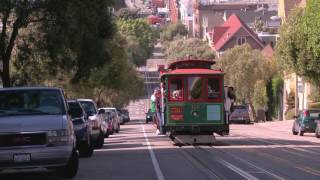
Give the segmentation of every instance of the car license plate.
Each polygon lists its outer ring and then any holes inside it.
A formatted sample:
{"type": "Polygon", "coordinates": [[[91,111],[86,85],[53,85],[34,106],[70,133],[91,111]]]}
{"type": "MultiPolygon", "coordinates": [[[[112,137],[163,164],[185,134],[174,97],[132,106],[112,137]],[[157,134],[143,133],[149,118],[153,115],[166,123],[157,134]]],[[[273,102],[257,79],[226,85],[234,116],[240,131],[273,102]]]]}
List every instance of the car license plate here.
{"type": "Polygon", "coordinates": [[[15,163],[30,162],[31,158],[31,155],[29,154],[14,154],[13,159],[15,163]]]}

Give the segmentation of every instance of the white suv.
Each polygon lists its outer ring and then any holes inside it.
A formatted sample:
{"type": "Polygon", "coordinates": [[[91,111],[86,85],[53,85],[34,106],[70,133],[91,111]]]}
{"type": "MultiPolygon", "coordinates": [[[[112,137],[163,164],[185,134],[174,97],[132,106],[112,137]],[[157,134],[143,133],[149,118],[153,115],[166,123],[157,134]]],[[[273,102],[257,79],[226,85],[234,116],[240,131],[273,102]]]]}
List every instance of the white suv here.
{"type": "Polygon", "coordinates": [[[68,113],[67,106],[62,89],[58,88],[36,87],[29,87],[27,88],[8,88],[0,89],[0,170],[14,169],[18,170],[28,168],[45,168],[57,170],[62,177],[67,178],[72,178],[76,175],[78,168],[78,154],[76,148],[76,140],[71,119],[68,113]]]}
{"type": "Polygon", "coordinates": [[[88,118],[91,123],[92,127],[92,139],[95,147],[98,148],[102,148],[104,144],[104,139],[107,134],[107,129],[108,125],[107,124],[103,119],[103,113],[98,112],[97,104],[96,104],[94,100],[90,99],[78,99],[78,100],[86,112],[89,117],[88,118]]]}

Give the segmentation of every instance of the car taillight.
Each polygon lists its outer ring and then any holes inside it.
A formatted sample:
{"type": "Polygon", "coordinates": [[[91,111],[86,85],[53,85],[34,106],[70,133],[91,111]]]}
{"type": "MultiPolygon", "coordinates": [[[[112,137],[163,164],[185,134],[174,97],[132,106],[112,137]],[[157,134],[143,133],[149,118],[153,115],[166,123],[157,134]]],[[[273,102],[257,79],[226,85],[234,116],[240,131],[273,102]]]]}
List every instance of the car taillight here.
{"type": "Polygon", "coordinates": [[[183,107],[170,107],[170,119],[176,121],[182,121],[184,116],[183,115],[183,107]]]}
{"type": "Polygon", "coordinates": [[[93,120],[92,123],[93,130],[94,129],[99,129],[99,124],[97,120],[93,120]]]}

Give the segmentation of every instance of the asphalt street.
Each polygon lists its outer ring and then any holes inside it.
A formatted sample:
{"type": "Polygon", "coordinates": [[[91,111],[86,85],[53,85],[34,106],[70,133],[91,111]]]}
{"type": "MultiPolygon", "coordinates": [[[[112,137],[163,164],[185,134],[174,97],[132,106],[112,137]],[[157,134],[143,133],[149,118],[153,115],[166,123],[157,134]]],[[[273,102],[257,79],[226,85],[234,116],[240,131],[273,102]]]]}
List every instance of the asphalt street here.
{"type": "MultiPolygon", "coordinates": [[[[113,135],[105,139],[105,144],[102,149],[96,150],[91,158],[84,158],[80,159],[80,168],[75,180],[139,180],[143,179],[152,180],[160,180],[164,179],[173,180],[181,179],[185,180],[230,179],[311,179],[320,179],[320,139],[315,138],[313,134],[307,134],[302,137],[292,135],[290,131],[292,121],[279,122],[273,123],[263,123],[251,125],[231,125],[231,135],[222,137],[217,136],[217,140],[216,144],[212,146],[206,145],[188,145],[180,147],[174,145],[167,136],[160,136],[155,134],[155,127],[151,124],[144,124],[144,120],[135,120],[123,126],[119,134],[113,135]]],[[[52,173],[31,171],[33,172],[18,173],[13,172],[0,175],[0,180],[23,179],[31,179],[35,180],[52,179],[60,179],[52,173]]]]}

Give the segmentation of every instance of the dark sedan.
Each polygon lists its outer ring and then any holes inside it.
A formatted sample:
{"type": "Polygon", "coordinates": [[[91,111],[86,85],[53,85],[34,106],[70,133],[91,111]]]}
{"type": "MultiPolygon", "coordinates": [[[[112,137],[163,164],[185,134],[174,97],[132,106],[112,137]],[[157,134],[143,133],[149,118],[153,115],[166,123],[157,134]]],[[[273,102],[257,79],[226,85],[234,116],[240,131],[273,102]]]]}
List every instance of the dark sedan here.
{"type": "Polygon", "coordinates": [[[93,153],[93,146],[91,142],[92,137],[91,133],[92,133],[91,127],[86,114],[84,110],[79,102],[75,100],[69,100],[68,103],[69,109],[73,124],[76,137],[77,147],[78,150],[81,157],[91,157],[93,153]]]}

